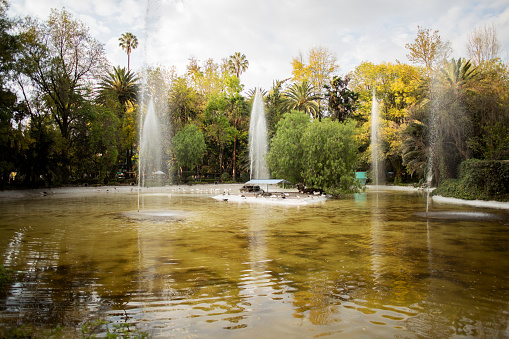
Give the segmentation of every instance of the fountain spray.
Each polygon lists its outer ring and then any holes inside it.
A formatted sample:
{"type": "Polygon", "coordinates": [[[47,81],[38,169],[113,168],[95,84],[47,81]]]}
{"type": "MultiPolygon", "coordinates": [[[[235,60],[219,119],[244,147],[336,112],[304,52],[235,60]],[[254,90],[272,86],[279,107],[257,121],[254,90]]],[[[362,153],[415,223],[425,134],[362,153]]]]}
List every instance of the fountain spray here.
{"type": "Polygon", "coordinates": [[[249,130],[249,137],[250,171],[251,179],[269,179],[269,174],[266,166],[265,157],[267,153],[268,146],[267,137],[267,129],[264,105],[261,91],[257,88],[255,92],[251,114],[249,130]]]}
{"type": "Polygon", "coordinates": [[[375,89],[373,89],[372,101],[371,120],[371,148],[372,164],[373,168],[372,169],[374,178],[375,186],[378,187],[379,183],[379,168],[378,164],[379,142],[378,138],[379,128],[378,104],[376,97],[375,89]]]}

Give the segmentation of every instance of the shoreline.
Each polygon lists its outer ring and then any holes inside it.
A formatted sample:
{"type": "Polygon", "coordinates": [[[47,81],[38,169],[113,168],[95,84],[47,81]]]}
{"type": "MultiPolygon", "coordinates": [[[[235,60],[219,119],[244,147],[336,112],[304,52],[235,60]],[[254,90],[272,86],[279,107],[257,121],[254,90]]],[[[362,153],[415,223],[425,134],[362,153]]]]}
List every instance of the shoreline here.
{"type": "MultiPolygon", "coordinates": [[[[438,196],[432,196],[431,199],[434,203],[467,206],[479,208],[488,208],[504,210],[509,210],[509,202],[503,202],[491,200],[492,201],[476,200],[467,200],[449,197],[445,197],[436,195],[438,196]]],[[[384,191],[401,191],[425,193],[426,191],[425,189],[412,187],[398,186],[376,186],[366,185],[368,191],[374,192],[375,190],[384,191]]]]}
{"type": "MultiPolygon", "coordinates": [[[[0,191],[0,202],[3,200],[13,200],[27,198],[34,198],[43,196],[64,195],[103,194],[138,194],[138,186],[121,186],[99,186],[95,187],[73,186],[54,188],[7,190],[0,191]]],[[[240,194],[239,190],[243,185],[243,183],[235,184],[228,183],[224,184],[205,184],[183,185],[172,185],[157,187],[141,187],[141,193],[165,193],[188,194],[206,194],[214,196],[227,192],[234,194],[240,194]]],[[[441,204],[448,204],[468,206],[479,208],[488,208],[504,210],[509,210],[509,202],[474,200],[466,200],[448,197],[438,196],[432,196],[432,201],[441,204]]],[[[424,189],[411,186],[402,186],[366,185],[366,192],[388,192],[393,191],[406,192],[425,193],[424,189]]],[[[274,191],[281,192],[295,192],[296,189],[288,189],[274,188],[274,191]]]]}

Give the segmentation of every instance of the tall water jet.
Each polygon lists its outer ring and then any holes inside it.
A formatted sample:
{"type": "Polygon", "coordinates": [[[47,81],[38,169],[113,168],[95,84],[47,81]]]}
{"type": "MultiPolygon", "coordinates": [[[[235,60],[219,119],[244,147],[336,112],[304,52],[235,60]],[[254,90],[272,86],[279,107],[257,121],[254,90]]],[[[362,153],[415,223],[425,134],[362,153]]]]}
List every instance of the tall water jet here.
{"type": "Polygon", "coordinates": [[[372,169],[372,178],[376,187],[383,179],[382,172],[383,174],[383,167],[380,162],[380,147],[379,134],[380,130],[379,123],[379,108],[377,98],[376,100],[375,90],[373,90],[372,104],[371,117],[371,147],[372,169]]]}
{"type": "Polygon", "coordinates": [[[267,128],[264,105],[261,91],[257,88],[255,92],[251,114],[249,130],[250,175],[251,179],[268,179],[269,175],[265,160],[268,149],[267,134],[267,128]]]}
{"type": "Polygon", "coordinates": [[[439,92],[439,86],[437,78],[434,73],[431,80],[430,95],[431,107],[430,118],[428,124],[428,161],[426,175],[425,179],[426,181],[427,196],[426,203],[426,216],[428,215],[430,198],[431,186],[432,185],[434,168],[433,166],[435,159],[436,138],[437,120],[440,108],[439,92]]]}
{"type": "Polygon", "coordinates": [[[152,178],[151,182],[157,185],[162,185],[162,180],[166,176],[165,167],[163,163],[163,144],[162,139],[161,126],[156,115],[153,100],[150,100],[147,109],[141,130],[139,161],[139,174],[142,187],[146,185],[146,178],[152,178]]]}

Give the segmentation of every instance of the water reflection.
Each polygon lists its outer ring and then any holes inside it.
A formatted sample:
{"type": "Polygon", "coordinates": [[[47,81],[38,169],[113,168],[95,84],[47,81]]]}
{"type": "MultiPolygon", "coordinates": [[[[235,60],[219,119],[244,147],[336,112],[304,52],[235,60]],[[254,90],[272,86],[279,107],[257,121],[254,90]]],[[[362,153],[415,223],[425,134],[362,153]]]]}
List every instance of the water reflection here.
{"type": "MultiPolygon", "coordinates": [[[[166,194],[142,196],[142,207],[146,209],[189,212],[182,220],[127,218],[125,212],[136,210],[136,196],[126,195],[39,199],[0,203],[0,252],[3,264],[16,272],[16,280],[1,299],[0,320],[6,327],[27,323],[43,326],[61,325],[76,327],[85,320],[104,316],[111,321],[137,324],[155,336],[256,337],[301,337],[329,335],[364,336],[444,337],[459,336],[503,337],[508,335],[509,274],[507,257],[509,250],[508,215],[496,212],[498,218],[452,219],[425,219],[415,215],[423,209],[425,197],[411,194],[378,192],[355,195],[349,199],[329,201],[319,206],[295,207],[225,204],[206,197],[166,194]]],[[[455,207],[455,213],[469,210],[455,207]]]]}

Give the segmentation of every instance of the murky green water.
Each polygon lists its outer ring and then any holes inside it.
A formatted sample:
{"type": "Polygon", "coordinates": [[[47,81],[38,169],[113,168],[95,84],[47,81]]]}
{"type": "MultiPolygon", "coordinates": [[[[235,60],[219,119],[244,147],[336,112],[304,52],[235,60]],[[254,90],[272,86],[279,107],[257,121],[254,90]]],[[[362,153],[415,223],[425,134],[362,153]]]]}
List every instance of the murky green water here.
{"type": "Polygon", "coordinates": [[[348,200],[333,200],[314,206],[296,207],[238,204],[215,201],[208,196],[165,194],[141,196],[142,210],[174,210],[186,212],[183,220],[173,221],[128,218],[122,212],[137,210],[137,196],[128,194],[103,194],[80,196],[61,195],[0,202],[0,257],[5,267],[16,272],[16,280],[0,298],[0,323],[4,326],[16,326],[23,323],[46,329],[60,325],[77,329],[87,320],[104,318],[114,323],[130,323],[156,337],[246,338],[345,337],[359,338],[386,337],[408,338],[465,336],[492,338],[509,337],[509,217],[506,212],[461,208],[450,205],[433,205],[432,210],[489,212],[498,218],[425,219],[414,214],[425,210],[425,197],[417,194],[388,192],[359,194],[348,200]]]}

